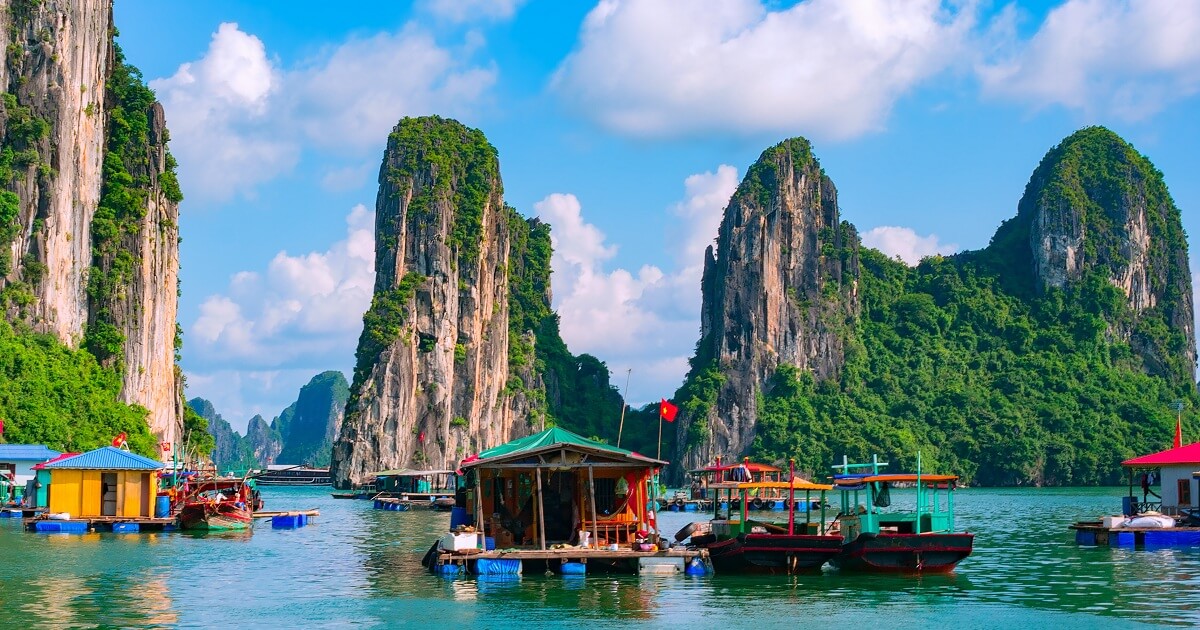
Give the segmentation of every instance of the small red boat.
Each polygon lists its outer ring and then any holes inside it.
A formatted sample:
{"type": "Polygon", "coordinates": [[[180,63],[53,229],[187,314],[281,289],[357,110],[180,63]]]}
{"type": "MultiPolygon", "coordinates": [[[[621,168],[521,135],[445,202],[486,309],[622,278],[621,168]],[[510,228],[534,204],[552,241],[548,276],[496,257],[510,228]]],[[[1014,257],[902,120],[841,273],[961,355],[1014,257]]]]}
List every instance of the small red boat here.
{"type": "Polygon", "coordinates": [[[833,566],[843,570],[913,573],[948,572],[972,553],[974,534],[955,531],[953,493],[957,480],[957,476],[921,474],[918,456],[918,472],[914,474],[878,474],[879,465],[887,465],[874,460],[871,464],[845,464],[833,467],[844,471],[834,476],[834,484],[841,496],[841,510],[838,517],[841,532],[846,541],[840,553],[829,561],[833,566]],[[915,487],[917,496],[914,510],[886,510],[891,504],[891,490],[896,484],[915,487]],[[872,468],[870,473],[849,473],[854,468],[872,468]]]}
{"type": "Polygon", "coordinates": [[[192,530],[224,531],[249,529],[252,525],[254,512],[263,506],[257,489],[251,481],[239,478],[212,478],[189,481],[177,517],[181,529],[192,530]]]}

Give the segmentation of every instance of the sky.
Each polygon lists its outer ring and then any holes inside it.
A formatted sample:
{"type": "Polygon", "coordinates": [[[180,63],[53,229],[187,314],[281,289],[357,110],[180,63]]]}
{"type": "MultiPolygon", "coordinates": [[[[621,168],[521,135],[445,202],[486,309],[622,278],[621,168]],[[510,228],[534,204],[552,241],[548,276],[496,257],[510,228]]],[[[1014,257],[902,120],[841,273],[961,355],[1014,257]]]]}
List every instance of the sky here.
{"type": "Polygon", "coordinates": [[[763,150],[789,137],[805,136],[838,190],[842,217],[857,226],[865,244],[914,264],[923,256],[985,247],[1000,222],[1012,216],[1033,168],[1050,148],[1078,128],[1101,123],[1124,137],[1161,169],[1189,232],[1198,232],[1200,117],[1200,3],[1141,0],[1014,2],[907,0],[600,0],[448,0],[325,2],[250,0],[115,0],[119,44],[163,102],[185,199],[181,206],[181,302],[187,397],[205,397],[240,431],[252,416],[276,417],[313,375],[332,368],[349,373],[373,283],[373,223],[378,171],[389,130],[404,116],[442,114],[482,130],[499,152],[506,202],[553,225],[553,300],[570,350],[604,360],[632,404],[668,399],[681,383],[698,335],[703,249],[714,240],[722,210],[746,169],[763,150]]]}

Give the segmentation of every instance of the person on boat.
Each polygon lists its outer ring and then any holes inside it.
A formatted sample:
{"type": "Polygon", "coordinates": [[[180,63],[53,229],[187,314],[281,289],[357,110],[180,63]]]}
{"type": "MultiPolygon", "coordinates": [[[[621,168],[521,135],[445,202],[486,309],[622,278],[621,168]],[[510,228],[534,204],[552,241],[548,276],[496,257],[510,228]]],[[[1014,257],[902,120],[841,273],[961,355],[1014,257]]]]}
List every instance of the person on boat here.
{"type": "Polygon", "coordinates": [[[1148,502],[1148,496],[1153,496],[1161,500],[1161,496],[1152,490],[1152,486],[1154,482],[1153,473],[1143,473],[1141,476],[1141,484],[1143,492],[1143,502],[1148,502]]]}

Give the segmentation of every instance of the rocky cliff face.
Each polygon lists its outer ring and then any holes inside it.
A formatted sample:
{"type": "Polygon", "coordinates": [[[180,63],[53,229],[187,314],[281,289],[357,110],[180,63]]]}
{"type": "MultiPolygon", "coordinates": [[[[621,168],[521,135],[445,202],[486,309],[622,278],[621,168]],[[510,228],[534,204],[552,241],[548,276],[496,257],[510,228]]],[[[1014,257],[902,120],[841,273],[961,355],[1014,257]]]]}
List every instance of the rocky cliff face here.
{"type": "Polygon", "coordinates": [[[511,210],[504,206],[497,154],[482,133],[450,120],[428,117],[402,120],[391,133],[380,172],[376,216],[376,280],[374,300],[365,316],[345,422],[333,450],[332,472],[335,484],[343,486],[361,482],[371,472],[396,467],[453,467],[467,455],[527,433],[528,425],[505,391],[509,378],[509,329],[508,272],[511,210]]]}
{"type": "Polygon", "coordinates": [[[255,415],[248,423],[246,435],[243,440],[252,460],[262,466],[276,463],[278,456],[282,449],[282,442],[279,435],[261,415],[255,415]]]}
{"type": "Polygon", "coordinates": [[[1049,151],[1033,174],[1018,207],[1017,226],[1027,234],[1032,280],[1036,290],[1060,289],[1095,272],[1124,292],[1132,318],[1111,322],[1113,335],[1131,344],[1152,374],[1171,377],[1178,383],[1192,382],[1196,357],[1191,279],[1188,267],[1187,247],[1179,212],[1169,194],[1159,170],[1116,134],[1102,127],[1089,127],[1073,134],[1049,151]],[[1166,324],[1167,334],[1154,334],[1155,320],[1166,324]]]}
{"type": "Polygon", "coordinates": [[[175,367],[178,252],[178,202],[181,197],[166,148],[167,134],[162,110],[136,70],[127,65],[112,40],[111,0],[16,0],[6,4],[0,38],[7,51],[0,78],[5,90],[2,117],[4,152],[0,159],[0,303],[10,320],[22,322],[34,331],[53,334],[70,347],[86,346],[101,362],[123,374],[122,401],[149,409],[148,422],[158,441],[177,442],[182,428],[181,386],[175,367]]]}
{"type": "Polygon", "coordinates": [[[329,464],[331,447],[340,429],[349,395],[349,385],[341,371],[328,371],[314,377],[301,389],[298,399],[272,423],[272,428],[281,436],[282,448],[277,458],[278,462],[285,464],[304,464],[324,466],[329,464]]]}
{"type": "Polygon", "coordinates": [[[754,438],[758,397],[781,364],[790,364],[813,374],[819,380],[836,378],[844,360],[843,343],[857,311],[858,238],[852,226],[840,223],[836,189],[820,167],[807,141],[796,137],[767,150],[749,170],[724,212],[715,250],[707,249],[702,284],[701,339],[688,383],[708,378],[716,397],[690,396],[687,384],[678,399],[692,402],[683,406],[677,432],[683,467],[696,467],[710,462],[715,456],[739,456],[747,450],[754,438]]]}

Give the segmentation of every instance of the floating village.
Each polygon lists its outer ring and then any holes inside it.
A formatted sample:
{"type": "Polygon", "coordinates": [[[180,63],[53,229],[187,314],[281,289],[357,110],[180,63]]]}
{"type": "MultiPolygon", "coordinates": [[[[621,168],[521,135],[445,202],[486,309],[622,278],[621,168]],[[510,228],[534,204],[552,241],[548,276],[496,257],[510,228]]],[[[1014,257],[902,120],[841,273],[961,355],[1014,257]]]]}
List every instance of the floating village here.
{"type": "MultiPolygon", "coordinates": [[[[420,563],[432,574],[444,577],[615,573],[700,576],[749,573],[791,573],[823,570],[912,574],[951,572],[972,554],[976,536],[955,526],[956,476],[923,471],[899,472],[880,461],[834,464],[827,480],[804,480],[792,470],[748,460],[717,462],[688,472],[689,486],[669,491],[659,481],[666,462],[553,427],[464,458],[455,470],[400,469],[380,471],[359,488],[330,494],[335,499],[368,501],[375,510],[402,512],[420,511],[449,513],[449,527],[429,547],[420,563]],[[660,530],[658,515],[665,512],[695,514],[694,520],[676,532],[660,530]]],[[[299,529],[320,515],[318,510],[270,511],[261,497],[260,486],[329,486],[329,469],[278,464],[236,476],[131,454],[119,436],[112,445],[83,453],[59,453],[41,445],[0,444],[0,518],[22,519],[24,531],[45,535],[189,531],[250,532],[256,519],[269,521],[271,529],[299,529]]],[[[1125,460],[1129,495],[1113,499],[1114,513],[1071,525],[1077,545],[1135,548],[1200,547],[1200,519],[1193,505],[1200,492],[1200,442],[1125,460]]]]}

